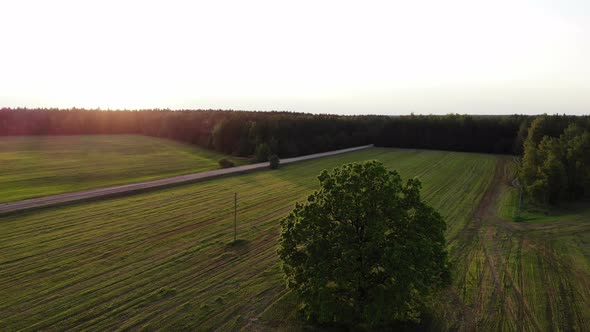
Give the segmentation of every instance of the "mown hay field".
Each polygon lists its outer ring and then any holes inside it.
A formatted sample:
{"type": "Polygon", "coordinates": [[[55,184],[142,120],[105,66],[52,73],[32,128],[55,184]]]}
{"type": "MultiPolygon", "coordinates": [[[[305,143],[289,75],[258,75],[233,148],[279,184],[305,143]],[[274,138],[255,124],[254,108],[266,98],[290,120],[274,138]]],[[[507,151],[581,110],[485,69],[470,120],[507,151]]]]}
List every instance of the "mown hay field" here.
{"type": "Polygon", "coordinates": [[[219,168],[218,161],[222,158],[228,158],[238,164],[246,161],[169,140],[137,135],[77,135],[75,136],[26,136],[0,137],[0,202],[15,201],[30,198],[149,180],[219,168]]]}
{"type": "Polygon", "coordinates": [[[469,225],[474,211],[492,180],[499,157],[491,155],[433,151],[372,148],[367,150],[285,166],[278,169],[213,180],[124,197],[32,211],[0,217],[0,330],[82,330],[86,329],[103,330],[147,328],[221,330],[241,328],[263,323],[260,315],[287,293],[280,271],[276,251],[280,219],[319,185],[316,176],[324,169],[329,169],[347,162],[376,159],[399,171],[404,178],[417,177],[423,181],[423,196],[448,219],[448,238],[456,238],[469,225]],[[238,241],[233,243],[233,201],[235,191],[239,195],[238,218],[238,241]]]}

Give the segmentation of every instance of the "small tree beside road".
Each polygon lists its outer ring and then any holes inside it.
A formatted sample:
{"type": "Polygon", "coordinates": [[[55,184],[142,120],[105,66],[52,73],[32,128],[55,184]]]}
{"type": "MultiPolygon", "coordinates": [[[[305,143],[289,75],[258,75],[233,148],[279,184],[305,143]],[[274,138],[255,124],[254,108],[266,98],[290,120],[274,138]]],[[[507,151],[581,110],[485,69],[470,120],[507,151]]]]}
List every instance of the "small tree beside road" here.
{"type": "Polygon", "coordinates": [[[278,156],[274,154],[270,156],[269,160],[270,164],[270,168],[273,169],[277,169],[279,168],[280,160],[278,156]]]}

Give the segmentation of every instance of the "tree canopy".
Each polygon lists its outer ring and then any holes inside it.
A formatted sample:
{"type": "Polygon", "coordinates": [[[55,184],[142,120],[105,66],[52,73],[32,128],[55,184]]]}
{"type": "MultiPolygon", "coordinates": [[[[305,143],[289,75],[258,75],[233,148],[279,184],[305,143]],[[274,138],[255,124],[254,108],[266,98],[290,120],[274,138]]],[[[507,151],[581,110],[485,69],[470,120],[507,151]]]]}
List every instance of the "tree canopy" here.
{"type": "Polygon", "coordinates": [[[389,171],[378,161],[346,164],[330,172],[324,171],[319,175],[320,189],[311,194],[303,204],[298,203],[293,211],[281,221],[282,229],[278,251],[289,288],[297,292],[302,302],[302,311],[307,319],[320,323],[365,324],[372,327],[383,326],[396,321],[418,319],[420,311],[436,290],[448,284],[450,276],[444,233],[447,225],[440,214],[422,200],[420,194],[421,182],[414,178],[404,183],[397,171],[389,171]]]}
{"type": "Polygon", "coordinates": [[[524,152],[522,166],[520,170],[520,179],[529,198],[534,202],[541,205],[550,204],[556,204],[562,201],[569,201],[578,199],[590,193],[590,121],[586,121],[582,118],[570,118],[558,116],[548,116],[544,115],[535,119],[528,130],[528,134],[524,144],[524,152]]]}

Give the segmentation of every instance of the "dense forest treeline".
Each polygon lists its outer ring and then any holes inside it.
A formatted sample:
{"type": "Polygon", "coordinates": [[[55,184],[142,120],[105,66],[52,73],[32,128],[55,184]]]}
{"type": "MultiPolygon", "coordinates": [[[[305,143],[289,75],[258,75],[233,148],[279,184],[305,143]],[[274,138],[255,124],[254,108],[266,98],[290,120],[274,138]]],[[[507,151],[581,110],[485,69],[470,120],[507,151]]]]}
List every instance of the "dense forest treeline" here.
{"type": "Polygon", "coordinates": [[[0,135],[62,135],[85,134],[140,134],[177,140],[226,153],[241,156],[251,156],[261,144],[267,144],[272,152],[282,157],[290,157],[374,143],[376,146],[449,150],[474,152],[518,154],[522,152],[522,146],[531,117],[519,115],[503,116],[434,115],[386,116],[369,115],[365,116],[317,115],[300,113],[280,112],[261,112],[206,110],[186,110],[172,111],[168,110],[114,111],[75,109],[17,109],[5,108],[0,110],[0,135]]]}
{"type": "Polygon", "coordinates": [[[524,153],[520,173],[520,179],[528,197],[535,203],[543,205],[550,204],[556,204],[562,201],[572,201],[588,195],[590,191],[590,117],[552,116],[543,115],[536,118],[528,128],[527,137],[524,143],[524,153]]]}
{"type": "Polygon", "coordinates": [[[255,161],[264,161],[275,154],[283,158],[369,144],[386,147],[414,148],[523,155],[519,171],[520,182],[530,201],[540,204],[555,204],[564,200],[574,200],[590,194],[590,116],[547,115],[535,116],[513,115],[506,116],[432,115],[386,116],[369,115],[363,116],[319,115],[285,112],[259,112],[216,110],[133,110],[114,111],[75,109],[50,109],[2,108],[0,112],[0,135],[65,135],[88,134],[139,134],[176,140],[238,156],[254,156],[255,161]]]}

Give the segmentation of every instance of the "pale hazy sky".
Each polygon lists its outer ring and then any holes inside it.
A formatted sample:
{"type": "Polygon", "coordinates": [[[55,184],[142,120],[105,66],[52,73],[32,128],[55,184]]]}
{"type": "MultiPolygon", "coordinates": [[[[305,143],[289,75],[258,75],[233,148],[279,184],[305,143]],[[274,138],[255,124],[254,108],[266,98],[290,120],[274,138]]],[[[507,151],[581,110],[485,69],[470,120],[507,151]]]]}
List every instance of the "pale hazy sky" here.
{"type": "Polygon", "coordinates": [[[590,114],[590,0],[491,0],[321,1],[257,1],[126,1],[0,0],[0,106],[115,108],[198,108],[297,111],[301,112],[357,114],[459,113],[480,114],[528,113],[555,113],[590,114]]]}

